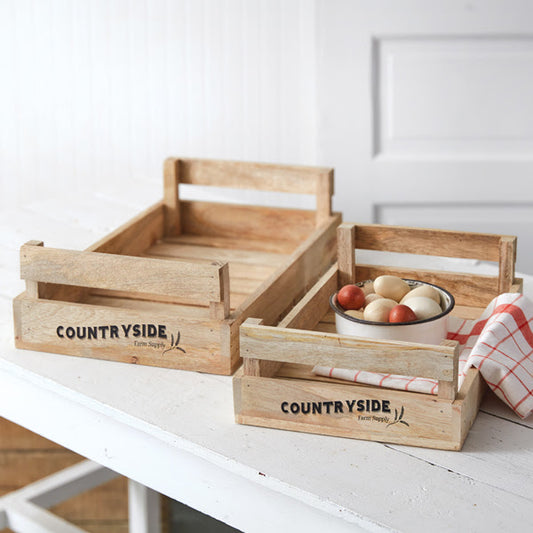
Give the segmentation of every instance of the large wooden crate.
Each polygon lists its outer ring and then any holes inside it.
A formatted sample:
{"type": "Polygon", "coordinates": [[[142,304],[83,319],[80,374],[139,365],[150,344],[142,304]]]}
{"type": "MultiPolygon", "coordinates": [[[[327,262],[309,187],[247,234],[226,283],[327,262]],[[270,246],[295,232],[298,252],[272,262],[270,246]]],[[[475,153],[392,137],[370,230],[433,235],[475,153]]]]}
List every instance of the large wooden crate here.
{"type": "Polygon", "coordinates": [[[117,230],[84,251],[48,248],[38,241],[31,241],[21,247],[21,276],[26,282],[26,291],[14,300],[15,345],[21,348],[149,365],[231,375],[239,364],[239,326],[249,316],[260,317],[268,324],[274,324],[334,261],[337,226],[341,215],[332,214],[333,174],[332,169],[237,162],[169,158],[164,164],[164,199],[117,230]],[[179,183],[197,185],[309,194],[316,196],[316,210],[307,210],[180,200],[179,183]]]}
{"type": "Polygon", "coordinates": [[[456,299],[455,315],[465,318],[476,318],[493,298],[503,292],[521,292],[521,280],[515,279],[516,237],[375,225],[342,224],[338,229],[338,261],[281,321],[276,327],[264,324],[260,319],[250,318],[241,327],[241,354],[245,362],[233,379],[235,414],[238,423],[346,437],[454,450],[460,449],[477,414],[484,389],[484,383],[478,370],[470,369],[458,391],[458,367],[459,347],[457,342],[444,340],[440,345],[379,341],[336,334],[334,313],[330,310],[329,297],[344,284],[371,279],[383,274],[427,281],[447,289],[456,299]],[[354,255],[355,248],[461,258],[470,258],[499,262],[499,276],[491,276],[357,264],[354,255]],[[359,369],[365,371],[424,377],[438,380],[438,396],[359,384],[318,376],[311,372],[314,365],[359,369]]]}

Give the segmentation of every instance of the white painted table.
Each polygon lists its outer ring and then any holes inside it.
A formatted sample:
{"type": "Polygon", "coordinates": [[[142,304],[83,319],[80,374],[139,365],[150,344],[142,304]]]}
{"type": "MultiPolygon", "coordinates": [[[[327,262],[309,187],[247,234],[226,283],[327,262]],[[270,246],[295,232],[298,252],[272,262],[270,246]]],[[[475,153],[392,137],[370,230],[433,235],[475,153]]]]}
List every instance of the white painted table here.
{"type": "MultiPolygon", "coordinates": [[[[487,397],[462,452],[446,452],[235,425],[233,418],[231,378],[18,350],[14,349],[10,299],[25,288],[18,278],[18,248],[25,240],[40,239],[49,245],[82,249],[158,198],[158,187],[134,186],[129,196],[73,194],[71,198],[40,202],[17,212],[0,214],[0,415],[9,419],[131,479],[247,532],[298,531],[313,532],[362,531],[523,531],[530,527],[533,510],[533,418],[522,421],[491,395],[487,397]]],[[[525,276],[526,293],[532,294],[533,277],[525,276]]]]}

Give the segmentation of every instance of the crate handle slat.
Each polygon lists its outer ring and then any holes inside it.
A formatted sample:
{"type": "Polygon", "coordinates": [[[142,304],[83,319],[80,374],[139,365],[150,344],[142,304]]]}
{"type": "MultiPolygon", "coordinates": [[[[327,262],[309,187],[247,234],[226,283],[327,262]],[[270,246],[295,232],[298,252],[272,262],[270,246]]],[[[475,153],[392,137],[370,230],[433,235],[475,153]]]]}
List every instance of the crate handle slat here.
{"type": "Polygon", "coordinates": [[[509,292],[515,281],[515,269],[517,238],[514,236],[460,232],[453,231],[372,224],[363,224],[343,223],[338,228],[337,233],[340,285],[356,282],[356,261],[354,253],[355,248],[373,250],[431,255],[494,261],[499,262],[498,285],[498,293],[509,292]]]}
{"type": "Polygon", "coordinates": [[[232,161],[179,158],[168,158],[164,164],[165,235],[177,235],[181,232],[179,201],[179,183],[208,186],[224,187],[316,195],[316,223],[317,227],[329,219],[332,213],[331,206],[331,198],[333,194],[334,173],[333,169],[301,166],[284,166],[273,164],[232,161]]]}
{"type": "Polygon", "coordinates": [[[393,341],[379,341],[314,331],[306,331],[260,325],[248,320],[241,325],[241,355],[252,359],[309,365],[315,365],[357,369],[370,372],[379,372],[429,378],[451,383],[450,389],[457,390],[459,345],[456,341],[446,341],[440,345],[426,345],[393,341]]]}
{"type": "MultiPolygon", "coordinates": [[[[188,298],[203,306],[209,304],[214,318],[226,318],[229,314],[229,279],[227,263],[214,262],[210,264],[199,264],[182,261],[171,261],[160,259],[126,256],[94,252],[75,251],[42,247],[42,241],[31,241],[21,247],[20,261],[21,267],[21,277],[28,284],[49,283],[121,291],[132,291],[157,295],[188,298]]],[[[38,296],[38,291],[32,290],[30,296],[38,296]]]]}

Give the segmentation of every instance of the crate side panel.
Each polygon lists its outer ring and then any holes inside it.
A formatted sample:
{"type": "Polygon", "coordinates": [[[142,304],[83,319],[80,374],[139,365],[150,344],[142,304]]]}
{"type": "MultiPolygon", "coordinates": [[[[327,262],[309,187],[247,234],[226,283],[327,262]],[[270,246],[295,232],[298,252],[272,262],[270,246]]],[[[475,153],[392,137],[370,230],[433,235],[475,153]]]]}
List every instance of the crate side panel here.
{"type": "Polygon", "coordinates": [[[452,403],[427,395],[362,386],[293,380],[244,376],[238,375],[234,380],[234,387],[238,388],[239,403],[236,407],[236,420],[240,423],[353,438],[450,449],[458,449],[460,444],[454,437],[452,425],[453,413],[452,403]],[[309,413],[302,412],[309,409],[309,413]]]}
{"type": "Polygon", "coordinates": [[[17,319],[16,347],[21,348],[155,366],[193,370],[216,373],[229,373],[231,366],[230,358],[221,353],[221,321],[176,315],[171,309],[167,312],[127,309],[33,299],[18,297],[14,302],[17,319]],[[71,339],[67,336],[75,332],[71,339]]]}
{"type": "Polygon", "coordinates": [[[314,232],[310,238],[298,248],[290,259],[290,263],[282,267],[259,287],[236,311],[239,320],[243,321],[249,317],[262,318],[265,324],[275,324],[284,313],[301,298],[304,294],[333,263],[336,251],[336,228],[340,222],[340,215],[331,217],[330,222],[314,232]]]}

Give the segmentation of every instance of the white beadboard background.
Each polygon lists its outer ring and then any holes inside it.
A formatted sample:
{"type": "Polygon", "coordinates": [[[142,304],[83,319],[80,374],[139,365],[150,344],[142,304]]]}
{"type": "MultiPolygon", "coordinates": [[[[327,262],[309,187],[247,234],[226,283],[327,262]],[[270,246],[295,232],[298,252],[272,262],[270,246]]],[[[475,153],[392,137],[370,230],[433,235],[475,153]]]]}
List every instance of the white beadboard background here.
{"type": "Polygon", "coordinates": [[[316,164],[315,3],[310,0],[0,0],[0,41],[1,69],[0,98],[1,128],[1,207],[13,206],[68,189],[98,188],[111,181],[127,187],[139,181],[152,182],[160,194],[162,161],[169,155],[177,155],[308,164],[316,164]]]}

